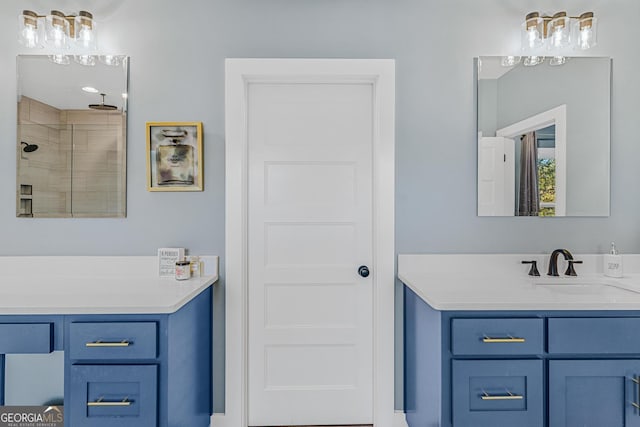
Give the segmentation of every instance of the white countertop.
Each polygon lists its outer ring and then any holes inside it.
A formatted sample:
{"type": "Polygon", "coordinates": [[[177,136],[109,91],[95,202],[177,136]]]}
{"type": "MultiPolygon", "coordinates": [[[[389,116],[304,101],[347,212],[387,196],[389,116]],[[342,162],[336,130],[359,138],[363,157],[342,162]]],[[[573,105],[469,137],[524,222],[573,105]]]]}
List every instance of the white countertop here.
{"type": "Polygon", "coordinates": [[[202,257],[205,266],[203,277],[180,281],[170,278],[159,278],[157,271],[157,257],[133,257],[0,257],[0,315],[77,314],[119,314],[172,313],[176,311],[218,280],[218,256],[202,257]]]}
{"type": "Polygon", "coordinates": [[[573,255],[575,260],[583,260],[584,264],[574,265],[579,277],[568,277],[563,275],[567,264],[560,255],[558,262],[559,277],[547,276],[549,255],[534,254],[442,255],[420,255],[398,255],[398,276],[401,281],[436,310],[640,310],[640,254],[623,255],[625,275],[621,278],[605,277],[602,273],[602,255],[573,255]],[[541,277],[528,277],[529,265],[522,265],[521,260],[537,260],[541,277]]]}

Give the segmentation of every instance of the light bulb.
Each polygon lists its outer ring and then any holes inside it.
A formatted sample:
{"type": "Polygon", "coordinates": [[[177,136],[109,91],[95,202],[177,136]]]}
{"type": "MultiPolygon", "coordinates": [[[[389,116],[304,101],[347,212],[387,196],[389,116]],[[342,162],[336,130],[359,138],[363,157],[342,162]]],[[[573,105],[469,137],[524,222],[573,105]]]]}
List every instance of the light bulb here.
{"type": "Polygon", "coordinates": [[[18,37],[19,43],[28,48],[43,47],[40,43],[40,36],[38,30],[38,16],[35,12],[28,10],[24,10],[18,17],[19,32],[18,37]]]}
{"type": "Polygon", "coordinates": [[[56,49],[64,49],[68,48],[69,24],[64,14],[60,11],[52,10],[50,15],[46,17],[46,23],[45,40],[48,45],[56,49]]]}
{"type": "Polygon", "coordinates": [[[86,52],[95,51],[97,47],[96,33],[95,22],[92,14],[86,11],[80,11],[74,19],[74,25],[76,30],[74,36],[75,45],[86,52]]]}
{"type": "Polygon", "coordinates": [[[523,49],[530,49],[540,47],[543,43],[543,21],[538,12],[532,12],[527,15],[524,22],[521,27],[521,45],[523,49]]]}
{"type": "Polygon", "coordinates": [[[91,55],[75,55],[74,58],[75,62],[85,66],[93,66],[97,63],[96,62],[95,56],[91,55]]]}
{"type": "Polygon", "coordinates": [[[593,47],[597,44],[597,21],[592,12],[586,12],[581,14],[576,25],[573,27],[577,29],[576,43],[578,48],[584,50],[593,47]]]}
{"type": "Polygon", "coordinates": [[[37,32],[35,27],[28,25],[22,30],[21,35],[24,45],[29,48],[33,48],[37,47],[37,32]]]}
{"type": "Polygon", "coordinates": [[[78,34],[77,40],[81,47],[86,48],[90,48],[93,40],[93,32],[89,27],[85,26],[83,26],[80,30],[78,34]]]}
{"type": "Polygon", "coordinates": [[[525,58],[524,63],[523,61],[524,66],[535,66],[540,64],[544,62],[545,57],[543,56],[530,56],[525,58]]]}
{"type": "Polygon", "coordinates": [[[549,63],[550,66],[557,66],[565,64],[567,61],[567,57],[563,56],[554,56],[550,58],[549,63]]]}
{"type": "Polygon", "coordinates": [[[57,64],[62,65],[68,65],[70,62],[68,55],[62,54],[52,54],[54,55],[49,55],[49,60],[57,64]]]}
{"type": "Polygon", "coordinates": [[[505,67],[509,67],[514,66],[520,63],[521,61],[521,57],[519,56],[503,56],[501,60],[501,66],[505,67]]]}
{"type": "Polygon", "coordinates": [[[587,27],[580,30],[580,36],[579,47],[584,50],[584,49],[588,49],[591,47],[592,37],[592,31],[591,27],[587,27]]]}

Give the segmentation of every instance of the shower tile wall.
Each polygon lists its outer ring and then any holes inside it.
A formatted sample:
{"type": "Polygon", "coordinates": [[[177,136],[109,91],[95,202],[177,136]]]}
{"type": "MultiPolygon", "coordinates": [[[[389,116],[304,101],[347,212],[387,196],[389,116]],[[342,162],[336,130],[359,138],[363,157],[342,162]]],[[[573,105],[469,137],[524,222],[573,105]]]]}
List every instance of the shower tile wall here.
{"type": "Polygon", "coordinates": [[[124,206],[124,190],[124,179],[119,172],[124,166],[125,157],[123,117],[120,112],[110,112],[86,110],[60,110],[24,96],[19,103],[19,140],[40,146],[37,151],[30,153],[19,152],[18,159],[20,163],[17,185],[26,184],[33,186],[33,216],[74,217],[111,215],[122,211],[124,206]]]}

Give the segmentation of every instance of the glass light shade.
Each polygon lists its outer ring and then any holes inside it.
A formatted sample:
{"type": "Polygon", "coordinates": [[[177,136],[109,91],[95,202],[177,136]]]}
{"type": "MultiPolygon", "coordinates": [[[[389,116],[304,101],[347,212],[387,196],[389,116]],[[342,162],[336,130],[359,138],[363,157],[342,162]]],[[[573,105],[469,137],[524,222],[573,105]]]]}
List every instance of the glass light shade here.
{"type": "Polygon", "coordinates": [[[69,48],[69,43],[70,25],[63,13],[55,10],[52,10],[50,15],[47,15],[45,19],[45,41],[47,45],[56,49],[65,49],[69,48]]]}
{"type": "Polygon", "coordinates": [[[64,54],[52,54],[54,55],[49,55],[49,60],[57,64],[62,65],[66,65],[70,64],[70,60],[68,55],[64,54]]]}
{"type": "Polygon", "coordinates": [[[544,62],[545,57],[543,56],[529,56],[524,59],[523,65],[526,66],[535,66],[540,64],[544,62]]]}
{"type": "Polygon", "coordinates": [[[554,56],[550,58],[549,63],[550,66],[557,66],[562,65],[566,63],[568,58],[564,56],[554,56]]]}
{"type": "Polygon", "coordinates": [[[521,27],[521,45],[523,49],[533,49],[542,46],[544,41],[544,22],[537,12],[532,12],[527,15],[525,21],[521,27]]]}
{"type": "Polygon", "coordinates": [[[558,12],[553,17],[549,23],[547,29],[548,47],[551,49],[558,49],[570,46],[571,40],[571,32],[570,19],[565,12],[558,12]]]}
{"type": "Polygon", "coordinates": [[[100,62],[106,65],[111,66],[117,66],[121,65],[124,58],[124,56],[120,55],[100,55],[99,58],[100,62]]]}
{"type": "Polygon", "coordinates": [[[82,65],[87,66],[95,66],[96,64],[96,57],[93,55],[75,55],[74,58],[75,62],[82,65]]]}
{"type": "Polygon", "coordinates": [[[19,30],[18,35],[18,40],[20,44],[28,48],[42,48],[40,30],[38,26],[38,17],[36,13],[29,10],[24,10],[18,17],[18,26],[19,30]]]}
{"type": "Polygon", "coordinates": [[[520,63],[521,61],[521,56],[503,56],[501,59],[501,66],[505,67],[509,67],[514,66],[520,63]]]}
{"type": "Polygon", "coordinates": [[[584,50],[594,47],[597,43],[597,18],[595,18],[592,12],[587,12],[582,14],[574,24],[573,29],[575,43],[577,48],[584,50]]]}
{"type": "Polygon", "coordinates": [[[80,11],[78,15],[74,19],[74,39],[76,47],[85,51],[95,51],[97,48],[97,40],[95,22],[91,13],[84,11],[80,11]]]}

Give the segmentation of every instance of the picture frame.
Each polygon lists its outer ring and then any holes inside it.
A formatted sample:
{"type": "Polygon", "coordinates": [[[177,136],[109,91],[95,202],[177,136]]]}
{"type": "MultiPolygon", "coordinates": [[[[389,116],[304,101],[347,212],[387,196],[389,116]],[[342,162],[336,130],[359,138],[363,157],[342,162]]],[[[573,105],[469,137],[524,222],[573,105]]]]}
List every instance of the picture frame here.
{"type": "Polygon", "coordinates": [[[154,192],[203,191],[203,131],[202,122],[146,122],[147,191],[154,192]]]}

